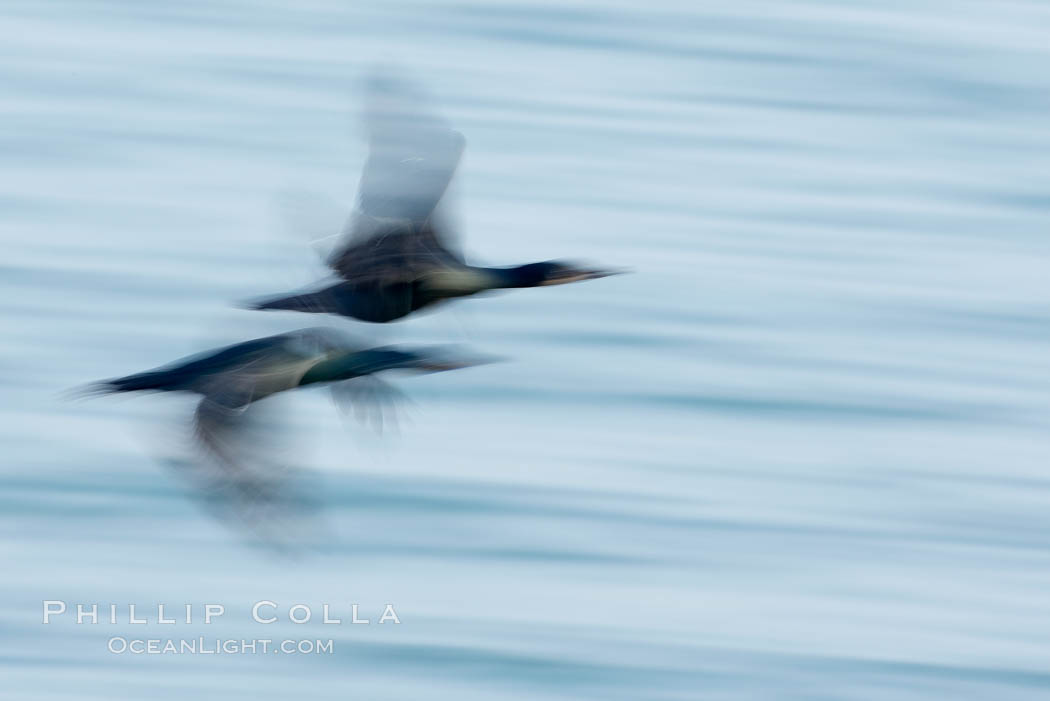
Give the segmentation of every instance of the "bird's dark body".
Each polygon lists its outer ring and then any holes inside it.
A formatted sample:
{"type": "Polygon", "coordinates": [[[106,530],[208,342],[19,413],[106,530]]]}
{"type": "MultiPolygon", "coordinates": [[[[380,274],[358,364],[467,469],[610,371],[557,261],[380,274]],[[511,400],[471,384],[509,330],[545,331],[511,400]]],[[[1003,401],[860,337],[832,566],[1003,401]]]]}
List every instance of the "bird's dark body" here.
{"type": "Polygon", "coordinates": [[[252,358],[263,355],[274,346],[275,340],[287,336],[282,335],[253,340],[229,346],[213,352],[193,356],[164,367],[107,381],[105,385],[109,391],[124,392],[149,390],[166,391],[192,390],[197,383],[203,378],[228,371],[251,362],[252,358]]]}
{"type": "Polygon", "coordinates": [[[257,304],[255,308],[266,310],[284,310],[311,313],[327,313],[350,317],[366,322],[384,323],[396,320],[422,308],[433,301],[423,294],[421,285],[417,281],[407,282],[397,282],[384,285],[376,282],[341,282],[315,291],[267,300],[257,304]]]}
{"type": "Polygon", "coordinates": [[[91,387],[95,392],[182,391],[198,393],[208,401],[232,408],[241,407],[275,393],[306,385],[345,382],[390,369],[450,369],[464,365],[443,360],[431,350],[408,351],[392,347],[361,348],[340,332],[319,326],[248,341],[184,359],[160,368],[102,382],[91,387]]]}
{"type": "Polygon", "coordinates": [[[437,272],[470,268],[461,258],[447,249],[430,223],[416,227],[407,222],[378,220],[359,215],[355,221],[359,236],[365,240],[351,239],[328,258],[328,265],[342,278],[339,282],[317,290],[259,301],[253,305],[255,309],[335,314],[373,323],[385,323],[399,319],[448,297],[457,295],[439,290],[428,284],[428,277],[437,272]]]}

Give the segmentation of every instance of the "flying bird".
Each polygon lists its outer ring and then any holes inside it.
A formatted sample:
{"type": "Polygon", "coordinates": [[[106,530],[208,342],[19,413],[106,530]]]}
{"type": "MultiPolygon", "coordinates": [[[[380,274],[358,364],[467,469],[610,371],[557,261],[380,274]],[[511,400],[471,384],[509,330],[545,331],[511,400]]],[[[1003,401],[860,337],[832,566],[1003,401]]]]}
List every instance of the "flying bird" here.
{"type": "Polygon", "coordinates": [[[231,419],[243,415],[252,404],[278,393],[310,385],[330,384],[337,402],[354,401],[354,397],[375,396],[376,386],[372,383],[364,393],[347,392],[347,383],[375,380],[371,375],[390,370],[433,372],[457,369],[488,361],[454,356],[441,349],[402,349],[394,347],[363,348],[335,329],[317,326],[251,340],[186,358],[167,366],[90,385],[85,392],[91,394],[121,393],[137,391],[188,392],[202,395],[195,416],[197,437],[215,452],[221,452],[222,445],[214,430],[219,426],[228,426],[231,419]]]}
{"type": "MultiPolygon", "coordinates": [[[[374,375],[394,370],[422,373],[456,369],[489,361],[481,358],[467,358],[442,349],[365,348],[338,331],[328,328],[308,328],[247,341],[186,358],[156,369],[96,383],[83,389],[81,394],[103,394],[145,391],[193,393],[201,397],[193,416],[193,435],[197,445],[219,470],[194,474],[181,470],[197,484],[201,493],[256,531],[286,530],[291,519],[311,510],[298,487],[302,471],[274,463],[269,440],[275,437],[274,427],[263,422],[255,404],[275,394],[312,385],[328,385],[337,404],[352,407],[379,426],[385,409],[397,392],[374,375]]],[[[276,540],[272,531],[266,540],[276,540]]]]}
{"type": "Polygon", "coordinates": [[[545,261],[510,267],[486,267],[467,264],[437,209],[457,168],[465,143],[463,136],[424,108],[422,98],[404,82],[386,77],[374,77],[369,87],[365,120],[369,138],[369,154],[363,169],[355,209],[341,233],[341,241],[325,261],[339,279],[318,289],[246,303],[249,308],[335,314],[375,323],[390,322],[441,302],[490,290],[555,285],[604,277],[621,271],[604,270],[562,261],[545,261]]]}

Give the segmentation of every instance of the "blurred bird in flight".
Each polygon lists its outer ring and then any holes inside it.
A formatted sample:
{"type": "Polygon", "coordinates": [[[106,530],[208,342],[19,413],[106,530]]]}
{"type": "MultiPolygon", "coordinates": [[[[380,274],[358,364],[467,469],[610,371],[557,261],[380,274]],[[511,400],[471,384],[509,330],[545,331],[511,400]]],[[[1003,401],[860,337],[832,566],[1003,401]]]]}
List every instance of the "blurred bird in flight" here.
{"type": "Polygon", "coordinates": [[[193,434],[200,449],[220,468],[206,477],[195,479],[201,487],[256,530],[273,528],[275,511],[287,516],[290,509],[304,505],[293,493],[294,471],[285,465],[271,465],[268,456],[259,457],[260,441],[273,437],[273,425],[263,425],[252,406],[273,395],[302,387],[328,385],[337,404],[357,410],[359,416],[370,417],[377,426],[398,392],[374,375],[395,370],[424,373],[457,369],[486,362],[490,359],[471,358],[441,349],[365,348],[331,328],[308,328],[247,341],[190,357],[164,367],[93,384],[82,390],[82,394],[103,394],[148,391],[193,393],[201,396],[194,415],[193,434]]]}
{"type": "MultiPolygon", "coordinates": [[[[333,397],[339,403],[354,402],[355,393],[347,390],[346,383],[360,382],[377,373],[392,370],[435,372],[462,368],[488,361],[455,356],[439,349],[401,349],[394,347],[362,348],[334,329],[318,326],[247,341],[184,359],[160,368],[90,385],[85,393],[100,394],[139,391],[179,391],[199,394],[202,398],[196,410],[196,435],[200,441],[219,457],[223,457],[222,432],[231,430],[252,404],[278,393],[315,384],[332,384],[333,397]]],[[[355,396],[376,396],[375,386],[371,385],[367,393],[355,396]]]]}
{"type": "Polygon", "coordinates": [[[555,285],[604,277],[618,272],[558,261],[539,262],[510,267],[486,267],[470,265],[465,260],[436,209],[452,179],[465,144],[463,136],[425,108],[421,96],[403,80],[379,74],[370,80],[365,118],[369,139],[369,153],[360,181],[356,208],[340,235],[342,239],[325,262],[340,280],[312,291],[248,302],[248,308],[335,314],[375,323],[389,322],[444,301],[490,290],[555,285]]]}

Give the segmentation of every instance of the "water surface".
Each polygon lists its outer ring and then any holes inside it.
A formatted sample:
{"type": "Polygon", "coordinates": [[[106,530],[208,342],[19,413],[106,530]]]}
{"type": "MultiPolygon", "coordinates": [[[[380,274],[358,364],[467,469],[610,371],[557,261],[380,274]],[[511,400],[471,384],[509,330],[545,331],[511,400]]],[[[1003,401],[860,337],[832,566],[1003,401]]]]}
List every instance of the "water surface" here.
{"type": "Polygon", "coordinates": [[[8,2],[2,8],[0,331],[3,579],[0,583],[0,675],[11,698],[288,698],[291,694],[364,698],[814,699],[1044,698],[1050,678],[1050,480],[1047,476],[1050,372],[1050,188],[1050,9],[1044,3],[616,2],[522,3],[8,2]],[[289,189],[321,193],[349,207],[365,151],[355,113],[360,78],[378,61],[409,69],[469,141],[455,189],[466,250],[493,265],[563,257],[634,267],[635,275],[491,297],[373,331],[379,342],[462,342],[513,361],[401,382],[418,405],[396,437],[345,428],[321,391],[290,399],[303,462],[318,467],[334,533],[323,549],[294,558],[274,557],[208,517],[157,461],[153,435],[190,406],[166,397],[68,404],[58,393],[83,382],[145,369],[212,345],[318,323],[321,319],[237,311],[232,301],[306,284],[320,268],[277,204],[289,189]],[[149,636],[334,637],[333,656],[133,656],[107,653],[107,639],[149,636]],[[40,625],[40,601],[226,604],[229,613],[215,626],[40,625]],[[246,610],[257,600],[398,609],[402,625],[249,625],[246,610]]]}

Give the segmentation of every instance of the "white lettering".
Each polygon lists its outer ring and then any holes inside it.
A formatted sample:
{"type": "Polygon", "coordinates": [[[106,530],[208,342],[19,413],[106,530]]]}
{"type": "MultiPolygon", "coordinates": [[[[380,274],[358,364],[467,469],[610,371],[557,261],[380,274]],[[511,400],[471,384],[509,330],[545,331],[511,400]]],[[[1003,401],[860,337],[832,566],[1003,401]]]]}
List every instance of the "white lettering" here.
{"type": "Polygon", "coordinates": [[[205,607],[204,624],[210,624],[212,617],[218,617],[224,615],[225,607],[220,604],[206,604],[205,607]]]}
{"type": "Polygon", "coordinates": [[[401,623],[392,605],[393,604],[387,604],[379,621],[380,624],[390,620],[397,624],[401,623]]]}
{"type": "Polygon", "coordinates": [[[301,624],[308,622],[312,618],[312,613],[308,606],[298,604],[293,606],[289,609],[288,616],[292,623],[301,624]],[[295,611],[300,610],[305,612],[305,617],[301,619],[295,617],[295,611]]]}
{"type": "MultiPolygon", "coordinates": [[[[136,613],[134,604],[129,604],[129,624],[145,624],[148,622],[147,619],[136,619],[136,613]]],[[[133,648],[132,650],[133,654],[135,651],[133,648]]]]}
{"type": "Polygon", "coordinates": [[[49,624],[51,615],[64,613],[66,610],[66,605],[64,601],[46,600],[43,603],[43,624],[49,624]]]}
{"type": "Polygon", "coordinates": [[[85,607],[81,604],[77,604],[77,609],[76,620],[77,624],[82,624],[84,618],[91,617],[91,624],[97,624],[98,618],[97,604],[91,604],[89,613],[85,611],[85,607]]]}
{"type": "Polygon", "coordinates": [[[323,604],[322,608],[323,614],[323,624],[340,624],[342,619],[334,618],[330,618],[329,604],[323,604]]]}
{"type": "Polygon", "coordinates": [[[261,618],[259,614],[259,609],[263,606],[268,606],[275,609],[277,605],[275,602],[264,600],[254,604],[252,608],[252,616],[255,621],[259,623],[268,624],[275,622],[277,619],[276,615],[266,619],[261,618]]]}

